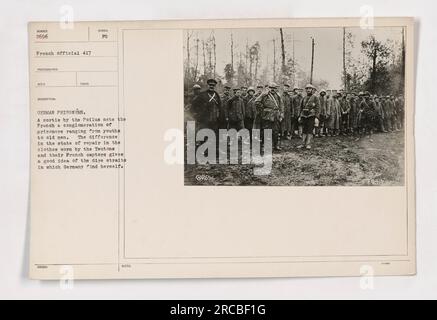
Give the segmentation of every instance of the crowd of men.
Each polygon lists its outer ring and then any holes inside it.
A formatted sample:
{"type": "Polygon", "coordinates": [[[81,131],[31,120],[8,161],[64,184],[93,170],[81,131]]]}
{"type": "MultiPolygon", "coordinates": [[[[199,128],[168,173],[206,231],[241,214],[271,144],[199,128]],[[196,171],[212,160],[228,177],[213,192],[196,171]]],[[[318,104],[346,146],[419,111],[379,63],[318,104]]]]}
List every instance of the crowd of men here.
{"type": "Polygon", "coordinates": [[[272,130],[272,142],[274,150],[281,150],[281,140],[297,138],[302,139],[302,144],[297,147],[311,149],[313,137],[322,137],[344,135],[356,136],[357,140],[364,135],[371,135],[375,132],[388,132],[401,130],[404,122],[404,112],[405,102],[402,96],[396,97],[392,95],[373,95],[368,92],[346,92],[342,90],[317,90],[313,85],[309,84],[305,86],[305,96],[301,88],[292,88],[286,83],[279,88],[278,84],[259,85],[255,88],[243,86],[233,88],[225,84],[222,96],[216,91],[217,81],[211,78],[207,82],[207,89],[203,91],[199,85],[194,85],[190,108],[198,129],[208,128],[218,132],[219,129],[248,129],[251,135],[253,129],[261,129],[261,137],[264,137],[263,130],[268,129],[272,130]]]}

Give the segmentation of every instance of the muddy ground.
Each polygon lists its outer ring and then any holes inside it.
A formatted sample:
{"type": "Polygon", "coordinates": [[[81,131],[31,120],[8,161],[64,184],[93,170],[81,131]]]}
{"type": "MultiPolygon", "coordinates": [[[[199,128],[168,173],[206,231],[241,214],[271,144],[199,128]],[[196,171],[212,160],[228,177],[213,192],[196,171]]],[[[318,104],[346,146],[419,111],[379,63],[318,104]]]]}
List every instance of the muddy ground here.
{"type": "Polygon", "coordinates": [[[371,139],[365,137],[355,142],[356,137],[344,136],[315,138],[312,150],[304,150],[295,148],[302,142],[298,139],[286,140],[282,141],[282,151],[273,153],[273,165],[271,174],[264,176],[256,176],[253,172],[253,165],[185,165],[185,185],[262,185],[285,186],[396,186],[404,185],[404,132],[398,132],[373,134],[371,139]]]}

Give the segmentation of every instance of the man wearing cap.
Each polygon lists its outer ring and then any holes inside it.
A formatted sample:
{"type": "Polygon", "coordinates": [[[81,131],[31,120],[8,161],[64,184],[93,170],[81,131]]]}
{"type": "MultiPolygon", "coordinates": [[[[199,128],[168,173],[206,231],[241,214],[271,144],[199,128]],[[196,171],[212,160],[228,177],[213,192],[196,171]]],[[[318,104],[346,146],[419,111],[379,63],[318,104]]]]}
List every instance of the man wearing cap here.
{"type": "Polygon", "coordinates": [[[346,92],[342,91],[340,93],[340,99],[339,99],[341,115],[340,130],[340,134],[345,135],[347,135],[349,130],[349,118],[350,106],[345,93],[346,92]]]}
{"type": "Polygon", "coordinates": [[[289,93],[290,89],[289,85],[285,83],[283,87],[282,99],[284,107],[284,118],[281,123],[281,135],[283,138],[290,139],[291,137],[291,97],[289,93]]]}
{"type": "Polygon", "coordinates": [[[262,84],[258,84],[260,85],[257,85],[257,89],[255,95],[254,94],[255,100],[255,108],[256,112],[255,113],[255,117],[254,122],[253,129],[262,129],[261,117],[262,111],[262,105],[258,103],[256,103],[256,99],[262,94],[264,90],[264,86],[262,84]]]}
{"type": "Polygon", "coordinates": [[[349,99],[350,108],[349,119],[350,129],[352,134],[355,135],[358,126],[357,123],[357,116],[359,105],[359,103],[357,95],[355,92],[352,92],[349,99]]]}
{"type": "Polygon", "coordinates": [[[327,104],[326,91],[322,89],[320,92],[319,96],[320,106],[319,125],[316,129],[316,136],[323,136],[328,133],[327,132],[326,118],[327,114],[327,104]]]}
{"type": "Polygon", "coordinates": [[[381,132],[387,132],[385,129],[384,124],[384,120],[385,116],[383,106],[382,108],[382,103],[379,97],[377,96],[376,96],[374,101],[376,109],[375,110],[376,119],[375,125],[377,129],[381,132]]]}
{"type": "Polygon", "coordinates": [[[373,128],[375,116],[375,110],[370,97],[370,93],[369,92],[365,92],[362,96],[363,98],[360,104],[360,128],[362,129],[362,133],[366,134],[367,132],[369,135],[369,137],[371,137],[373,132],[373,128]]]}
{"type": "Polygon", "coordinates": [[[301,89],[297,87],[296,86],[293,90],[293,95],[291,101],[291,132],[292,138],[296,136],[294,131],[298,130],[298,134],[297,137],[302,137],[301,129],[298,120],[300,112],[300,108],[303,98],[301,89]]]}
{"type": "Polygon", "coordinates": [[[331,97],[328,99],[327,104],[327,109],[326,113],[327,121],[326,119],[328,130],[328,135],[331,136],[337,136],[340,126],[340,119],[341,113],[340,108],[340,104],[338,100],[339,95],[338,94],[336,90],[331,90],[331,97]]]}
{"type": "Polygon", "coordinates": [[[393,106],[394,114],[394,119],[393,119],[395,130],[398,131],[400,130],[400,111],[398,103],[397,103],[395,98],[392,94],[392,96],[390,96],[390,100],[393,106]]]}
{"type": "Polygon", "coordinates": [[[245,86],[241,86],[241,97],[243,100],[245,104],[247,100],[247,89],[249,89],[245,86]]]}
{"type": "Polygon", "coordinates": [[[311,145],[312,141],[314,128],[316,119],[318,119],[320,111],[320,102],[314,93],[315,93],[316,89],[312,84],[309,84],[305,87],[307,95],[303,99],[301,105],[299,117],[299,121],[302,125],[302,139],[303,143],[297,148],[302,148],[311,149],[311,145]]]}
{"type": "MultiPolygon", "coordinates": [[[[261,95],[256,98],[255,102],[259,107],[260,112],[261,122],[262,131],[267,130],[272,130],[272,143],[274,150],[282,150],[279,146],[279,141],[280,121],[282,120],[284,112],[283,103],[281,98],[277,92],[277,86],[275,83],[271,83],[268,88],[265,89],[261,95]]],[[[264,132],[262,132],[261,136],[264,140],[264,132]]]]}
{"type": "Polygon", "coordinates": [[[224,87],[224,91],[222,96],[221,97],[221,101],[222,101],[220,110],[219,115],[219,129],[227,129],[228,127],[228,122],[227,107],[229,99],[232,97],[231,92],[231,88],[229,84],[225,84],[224,87]]]}
{"type": "Polygon", "coordinates": [[[199,126],[202,128],[208,128],[217,132],[218,130],[218,126],[220,111],[222,105],[220,96],[215,89],[217,82],[215,79],[208,79],[207,82],[208,88],[204,91],[199,94],[197,103],[199,104],[199,126]]]}
{"type": "Polygon", "coordinates": [[[228,100],[227,107],[227,113],[229,121],[229,129],[236,129],[237,131],[244,128],[244,121],[245,117],[244,102],[241,96],[241,88],[234,88],[234,96],[228,100]]]}
{"type": "Polygon", "coordinates": [[[397,104],[398,108],[398,114],[399,112],[398,120],[398,124],[400,129],[402,129],[404,125],[405,113],[405,102],[404,97],[405,96],[401,95],[400,96],[396,98],[395,103],[397,104]]]}
{"type": "Polygon", "coordinates": [[[258,86],[257,84],[256,90],[255,97],[257,97],[262,94],[264,87],[263,85],[259,84],[258,86]]]}
{"type": "Polygon", "coordinates": [[[254,127],[254,122],[256,117],[255,90],[253,87],[249,87],[247,93],[247,99],[245,105],[245,112],[244,127],[249,130],[250,136],[252,139],[252,130],[254,127]]]}

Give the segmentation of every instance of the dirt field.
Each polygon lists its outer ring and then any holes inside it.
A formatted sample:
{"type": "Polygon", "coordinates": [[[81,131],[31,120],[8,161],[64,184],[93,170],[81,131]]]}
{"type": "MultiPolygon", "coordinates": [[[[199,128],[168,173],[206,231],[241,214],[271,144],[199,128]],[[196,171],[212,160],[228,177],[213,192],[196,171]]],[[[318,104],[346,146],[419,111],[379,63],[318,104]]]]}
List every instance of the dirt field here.
{"type": "Polygon", "coordinates": [[[273,166],[271,174],[266,176],[257,176],[253,174],[253,165],[185,165],[185,185],[263,185],[286,186],[391,186],[404,184],[404,139],[403,132],[386,133],[374,134],[371,139],[365,137],[356,142],[354,137],[344,136],[315,138],[312,150],[304,150],[295,148],[301,143],[300,139],[286,140],[282,142],[282,151],[273,154],[273,166]]]}

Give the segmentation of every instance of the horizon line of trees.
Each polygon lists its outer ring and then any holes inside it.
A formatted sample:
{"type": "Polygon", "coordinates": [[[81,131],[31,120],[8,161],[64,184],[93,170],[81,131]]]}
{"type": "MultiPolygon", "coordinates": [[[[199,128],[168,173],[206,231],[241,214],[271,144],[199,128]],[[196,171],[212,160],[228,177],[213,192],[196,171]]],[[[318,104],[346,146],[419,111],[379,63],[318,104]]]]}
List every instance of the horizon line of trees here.
{"type": "MultiPolygon", "coordinates": [[[[187,31],[186,36],[184,68],[184,91],[189,91],[194,84],[205,85],[208,78],[215,78],[219,83],[220,90],[225,83],[234,86],[255,86],[260,83],[266,84],[272,81],[281,84],[287,82],[292,86],[310,83],[320,88],[328,88],[330,84],[326,80],[313,77],[314,49],[314,39],[312,39],[312,47],[311,72],[306,72],[294,57],[294,43],[300,40],[291,39],[292,49],[286,48],[283,29],[279,28],[277,37],[272,37],[273,52],[265,52],[258,41],[251,43],[247,40],[243,48],[237,49],[231,31],[229,42],[229,61],[221,71],[217,70],[216,40],[214,30],[205,39],[200,39],[194,30],[187,31]],[[267,62],[263,67],[261,63],[261,55],[266,55],[267,62]]],[[[354,34],[343,27],[343,70],[339,70],[343,85],[343,89],[347,91],[367,91],[377,94],[389,92],[393,94],[403,94],[405,79],[405,53],[404,30],[402,28],[402,40],[400,44],[390,39],[379,42],[373,34],[360,43],[360,56],[354,57],[352,52],[355,47],[355,39],[354,34]]]]}

